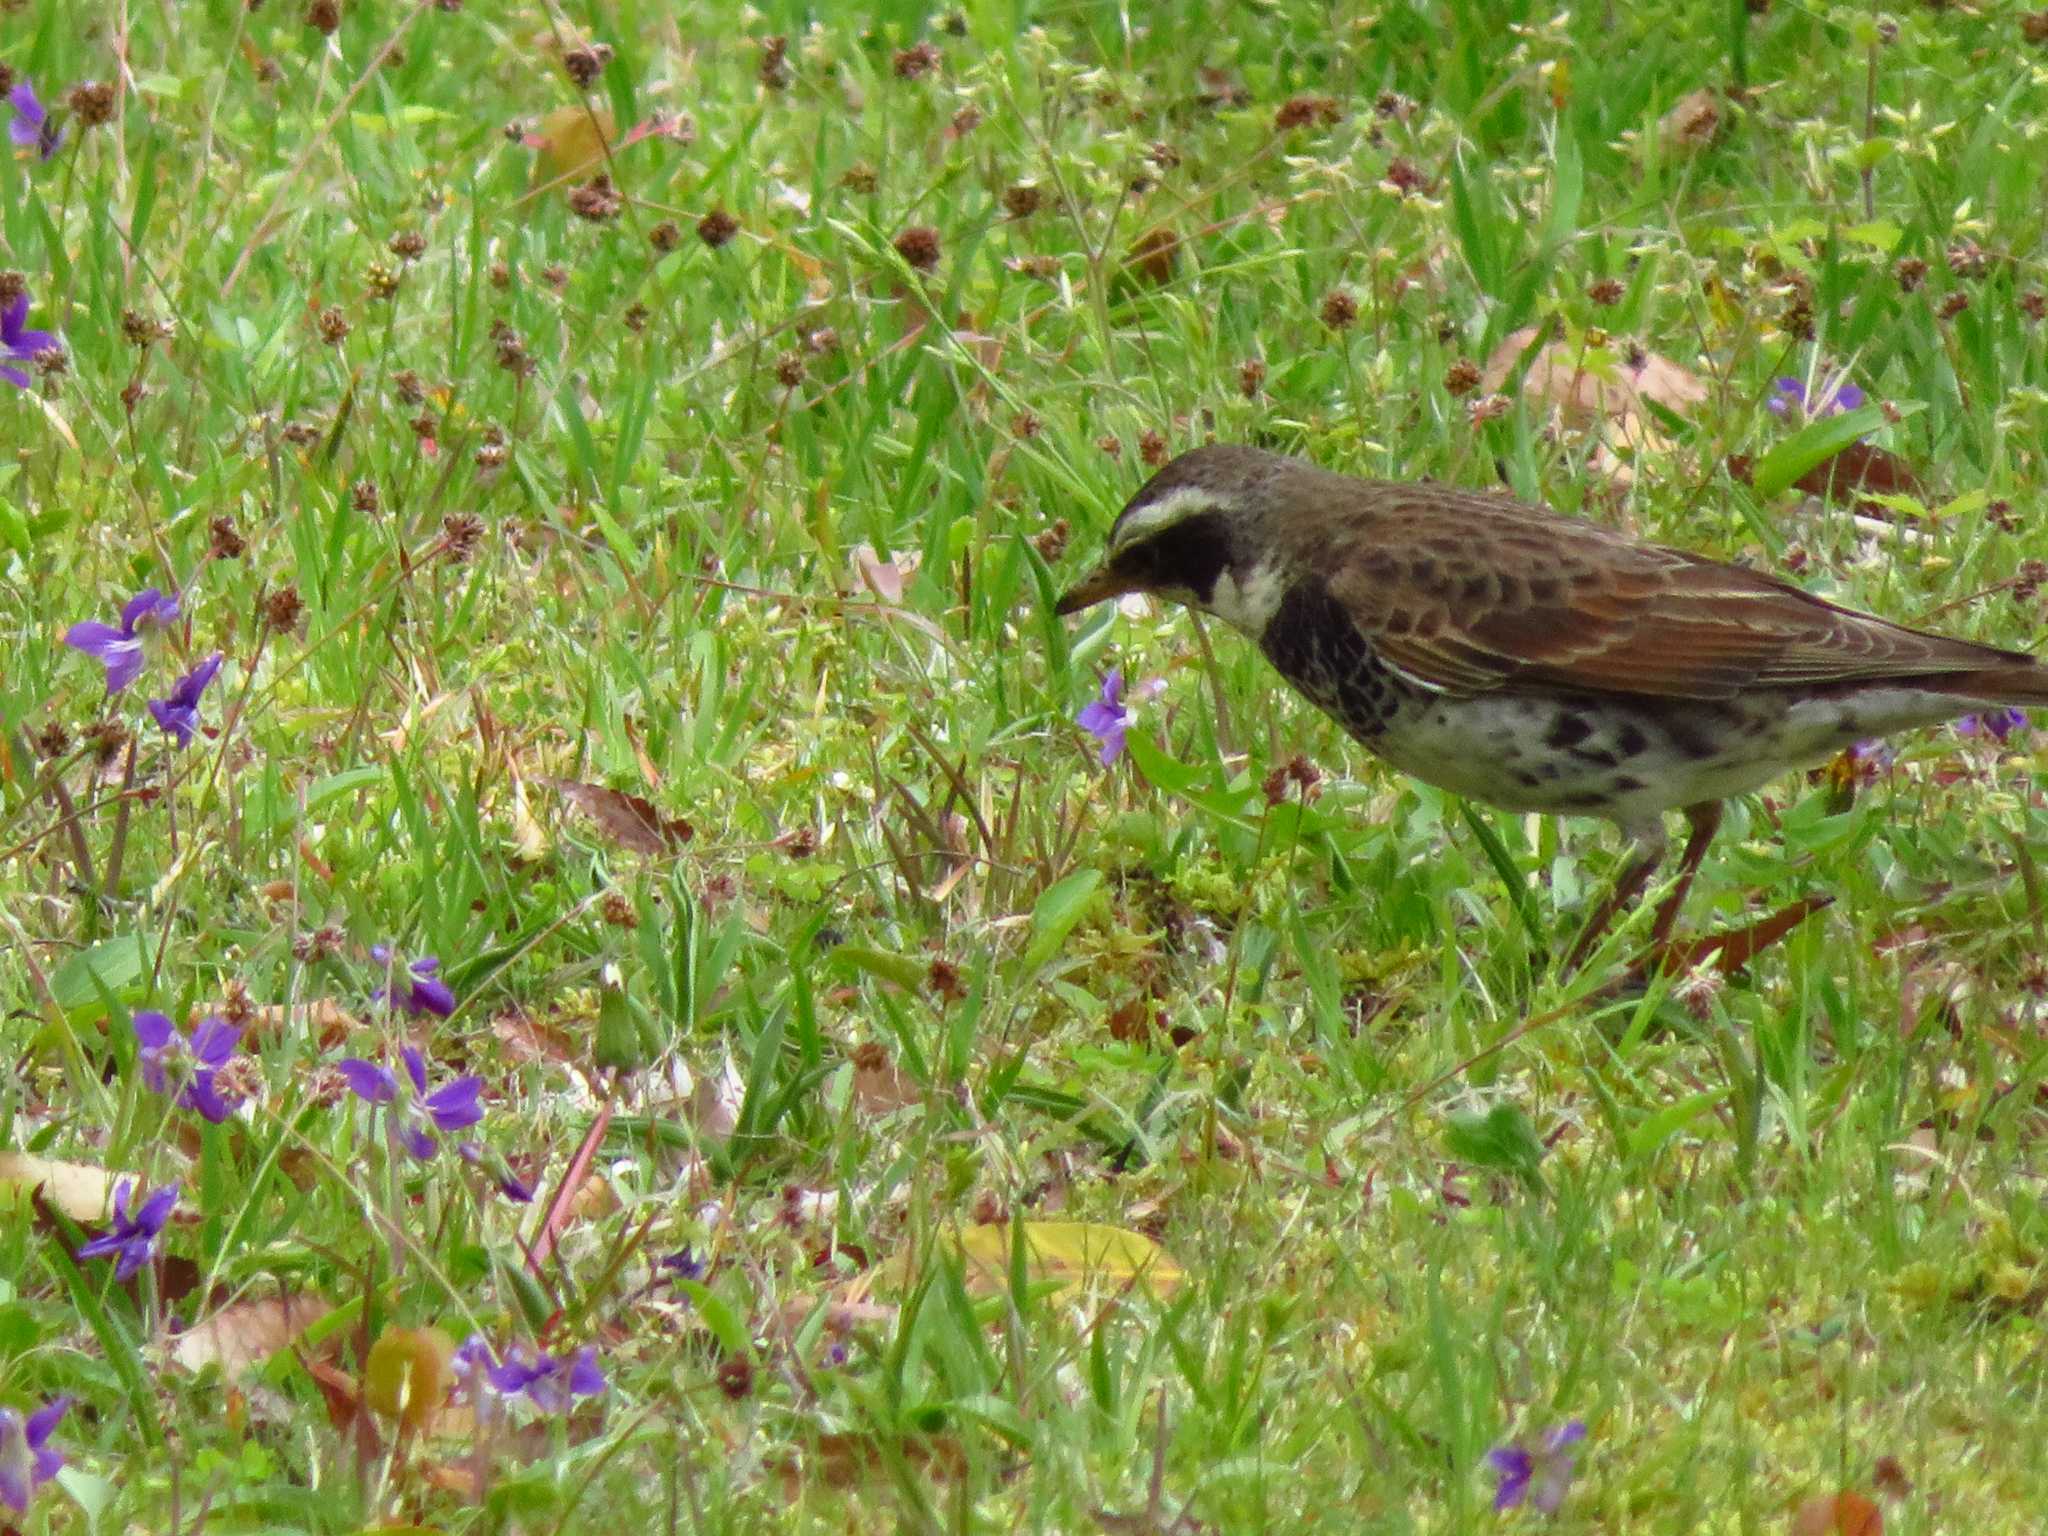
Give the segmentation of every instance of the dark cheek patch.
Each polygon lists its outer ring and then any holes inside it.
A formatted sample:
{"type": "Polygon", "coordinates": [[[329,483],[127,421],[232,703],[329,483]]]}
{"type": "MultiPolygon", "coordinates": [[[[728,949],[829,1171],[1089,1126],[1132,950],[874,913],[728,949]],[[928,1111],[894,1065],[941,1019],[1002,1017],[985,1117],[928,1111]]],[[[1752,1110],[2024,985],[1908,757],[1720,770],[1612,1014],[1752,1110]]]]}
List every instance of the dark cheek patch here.
{"type": "Polygon", "coordinates": [[[1131,573],[1155,589],[1187,590],[1205,603],[1212,597],[1218,580],[1230,562],[1230,534],[1220,514],[1199,512],[1128,552],[1118,566],[1129,564],[1131,573]]]}

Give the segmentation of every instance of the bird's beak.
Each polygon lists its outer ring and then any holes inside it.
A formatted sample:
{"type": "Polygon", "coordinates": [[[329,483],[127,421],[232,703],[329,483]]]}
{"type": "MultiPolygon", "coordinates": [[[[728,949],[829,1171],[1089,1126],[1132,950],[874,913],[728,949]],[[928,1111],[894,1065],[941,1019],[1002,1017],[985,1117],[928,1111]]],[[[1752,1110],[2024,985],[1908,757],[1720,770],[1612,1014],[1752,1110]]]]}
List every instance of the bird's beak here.
{"type": "Polygon", "coordinates": [[[1105,564],[1086,576],[1059,598],[1054,607],[1054,614],[1064,616],[1077,612],[1108,599],[1117,597],[1137,589],[1105,564]]]}

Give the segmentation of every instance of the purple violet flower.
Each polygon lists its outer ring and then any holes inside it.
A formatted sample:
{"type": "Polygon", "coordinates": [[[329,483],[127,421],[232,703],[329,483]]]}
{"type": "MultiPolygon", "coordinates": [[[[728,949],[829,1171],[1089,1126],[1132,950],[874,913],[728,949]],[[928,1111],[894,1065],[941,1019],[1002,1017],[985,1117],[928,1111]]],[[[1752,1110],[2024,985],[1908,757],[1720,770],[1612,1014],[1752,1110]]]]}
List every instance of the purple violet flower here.
{"type": "Polygon", "coordinates": [[[144,636],[149,631],[167,626],[179,617],[179,598],[151,587],[131,598],[121,611],[119,627],[88,620],[71,625],[63,637],[63,643],[90,655],[105,666],[108,695],[124,690],[139,674],[143,665],[144,636]]]}
{"type": "Polygon", "coordinates": [[[1867,401],[1866,393],[1843,376],[1839,376],[1810,390],[1800,379],[1781,376],[1774,381],[1771,395],[1766,402],[1767,409],[1776,416],[1815,419],[1843,413],[1862,407],[1867,401]]]}
{"type": "Polygon", "coordinates": [[[352,1092],[368,1103],[388,1107],[392,1133],[413,1157],[424,1160],[434,1155],[438,1145],[424,1121],[446,1135],[479,1122],[484,1114],[478,1100],[483,1078],[473,1075],[459,1077],[428,1094],[424,1060],[418,1049],[406,1045],[401,1053],[412,1091],[408,1092],[391,1069],[360,1058],[345,1058],[337,1064],[352,1092]]]}
{"type": "Polygon", "coordinates": [[[50,121],[47,111],[36,95],[30,82],[22,79],[7,95],[13,113],[8,130],[11,142],[18,148],[35,148],[41,161],[49,160],[63,142],[64,134],[61,126],[50,121]]]}
{"type": "Polygon", "coordinates": [[[492,1178],[503,1195],[516,1203],[527,1204],[534,1199],[534,1190],[513,1175],[502,1157],[475,1140],[465,1139],[456,1144],[457,1153],[468,1163],[481,1169],[492,1178]]]}
{"type": "Polygon", "coordinates": [[[705,1263],[696,1257],[692,1249],[686,1247],[661,1257],[655,1267],[666,1279],[674,1280],[701,1281],[705,1273],[705,1263]]]}
{"type": "Polygon", "coordinates": [[[161,728],[173,737],[177,748],[188,746],[199,724],[197,708],[201,698],[222,664],[223,654],[216,652],[178,680],[166,698],[148,700],[149,711],[161,728]]]}
{"type": "Polygon", "coordinates": [[[575,1397],[600,1395],[607,1386],[594,1346],[585,1346],[572,1356],[552,1356],[521,1345],[510,1346],[501,1363],[482,1335],[472,1335],[455,1353],[454,1368],[480,1419],[491,1417],[494,1406],[484,1389],[504,1400],[523,1395],[544,1413],[566,1412],[575,1397]]]}
{"type": "Polygon", "coordinates": [[[1124,689],[1121,668],[1110,671],[1103,681],[1099,698],[1083,708],[1076,718],[1076,723],[1101,744],[1099,759],[1104,767],[1112,765],[1123,753],[1134,706],[1157,696],[1166,687],[1164,678],[1147,679],[1133,690],[1130,705],[1123,702],[1124,689]]]}
{"type": "MultiPolygon", "coordinates": [[[[391,993],[394,1005],[400,1012],[415,1017],[429,1013],[442,1018],[450,1017],[458,1004],[451,989],[438,978],[439,959],[432,955],[422,956],[402,966],[397,965],[394,952],[388,945],[373,945],[370,952],[373,961],[390,972],[394,972],[391,993]]],[[[383,1000],[387,994],[381,987],[373,995],[373,1000],[383,1000]]]]}
{"type": "Polygon", "coordinates": [[[204,1017],[193,1029],[189,1037],[179,1033],[168,1016],[150,1009],[134,1014],[133,1027],[141,1048],[138,1055],[144,1081],[153,1092],[164,1093],[169,1090],[170,1068],[176,1068],[183,1079],[176,1102],[201,1114],[209,1123],[220,1124],[232,1114],[232,1106],[215,1090],[216,1075],[239,1045],[240,1029],[215,1016],[204,1017]]]}
{"type": "Polygon", "coordinates": [[[1562,1505],[1575,1469],[1575,1454],[1570,1448],[1588,1435],[1584,1422],[1575,1419],[1546,1433],[1539,1448],[1532,1452],[1512,1443],[1489,1451],[1487,1459],[1499,1478],[1494,1507],[1499,1512],[1529,1502],[1545,1514],[1555,1514],[1562,1505]]]}
{"type": "Polygon", "coordinates": [[[15,362],[34,362],[43,352],[60,348],[61,341],[54,333],[26,328],[25,323],[29,307],[28,295],[24,291],[0,312],[0,360],[0,377],[22,389],[31,388],[33,380],[25,370],[7,365],[15,362]]]}
{"type": "Polygon", "coordinates": [[[508,1351],[504,1362],[486,1373],[491,1386],[505,1398],[523,1394],[542,1412],[555,1413],[567,1411],[574,1397],[595,1395],[604,1392],[606,1383],[593,1346],[585,1346],[572,1357],[551,1356],[544,1353],[529,1354],[516,1345],[508,1351]]]}
{"type": "Polygon", "coordinates": [[[114,1224],[110,1230],[79,1248],[73,1256],[79,1261],[118,1254],[114,1277],[117,1282],[125,1282],[154,1257],[155,1244],[177,1201],[180,1187],[175,1181],[140,1200],[131,1214],[128,1200],[135,1187],[132,1181],[124,1179],[117,1185],[114,1198],[114,1224]]]}
{"type": "Polygon", "coordinates": [[[25,1514],[35,1489],[52,1478],[64,1463],[64,1457],[46,1443],[73,1400],[68,1396],[60,1396],[25,1419],[16,1409],[0,1409],[0,1500],[17,1515],[25,1514]]]}
{"type": "Polygon", "coordinates": [[[1967,736],[1988,736],[2002,745],[2014,732],[2028,730],[2029,722],[2026,713],[2018,708],[2004,707],[1998,709],[1965,715],[1954,725],[1958,733],[1967,736]]]}

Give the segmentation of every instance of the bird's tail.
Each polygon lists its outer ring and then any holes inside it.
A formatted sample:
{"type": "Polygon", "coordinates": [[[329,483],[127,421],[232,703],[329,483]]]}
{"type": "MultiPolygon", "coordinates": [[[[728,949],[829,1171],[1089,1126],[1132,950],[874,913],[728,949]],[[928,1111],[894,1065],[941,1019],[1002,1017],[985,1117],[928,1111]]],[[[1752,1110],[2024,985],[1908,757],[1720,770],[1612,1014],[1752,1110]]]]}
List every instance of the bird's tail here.
{"type": "Polygon", "coordinates": [[[2008,664],[1943,675],[1933,686],[1962,698],[2007,705],[2048,705],[2048,664],[2016,662],[2008,664]]]}

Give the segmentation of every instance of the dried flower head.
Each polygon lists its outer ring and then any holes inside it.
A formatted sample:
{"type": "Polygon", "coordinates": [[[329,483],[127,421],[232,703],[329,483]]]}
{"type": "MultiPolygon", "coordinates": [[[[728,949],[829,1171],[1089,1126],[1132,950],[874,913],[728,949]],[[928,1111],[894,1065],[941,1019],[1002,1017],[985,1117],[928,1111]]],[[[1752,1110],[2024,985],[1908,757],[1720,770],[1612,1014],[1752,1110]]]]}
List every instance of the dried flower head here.
{"type": "Polygon", "coordinates": [[[266,595],[261,605],[263,622],[274,631],[286,633],[295,631],[303,615],[304,604],[294,584],[288,583],[266,595]]]}
{"type": "Polygon", "coordinates": [[[679,225],[673,220],[664,219],[657,224],[649,231],[649,243],[658,254],[667,254],[677,249],[681,245],[682,235],[679,225]]]}
{"type": "Polygon", "coordinates": [[[1457,358],[1447,367],[1445,377],[1445,387],[1453,397],[1462,397],[1477,389],[1483,378],[1482,371],[1478,364],[1467,358],[1457,358]]]}
{"type": "Polygon", "coordinates": [[[2026,318],[2037,323],[2048,317],[2048,294],[2039,289],[2029,289],[2021,294],[2016,301],[2018,307],[2026,318]]]}
{"type": "Polygon", "coordinates": [[[1618,278],[1611,276],[1600,278],[1588,286],[1587,295],[1590,302],[1599,307],[1610,307],[1620,302],[1626,291],[1624,283],[1618,278]]]}
{"type": "Polygon", "coordinates": [[[244,553],[246,541],[239,531],[232,517],[223,513],[214,517],[209,524],[209,557],[215,559],[237,559],[244,553]]]}
{"type": "Polygon", "coordinates": [[[400,402],[408,406],[417,406],[427,398],[425,386],[418,372],[409,368],[397,370],[392,377],[393,390],[400,402]]]}
{"type": "Polygon", "coordinates": [[[442,543],[450,563],[464,563],[471,558],[485,530],[482,520],[475,513],[458,512],[449,514],[443,521],[442,543]]]}
{"type": "Polygon", "coordinates": [[[170,339],[175,329],[171,321],[147,315],[132,309],[124,309],[121,316],[121,327],[124,339],[134,346],[146,349],[158,341],[170,339]]]}
{"type": "Polygon", "coordinates": [[[339,0],[311,0],[305,13],[305,24],[324,35],[332,35],[340,26],[341,14],[339,0]]]}
{"type": "Polygon", "coordinates": [[[1988,270],[1990,257],[1981,245],[1966,236],[1960,236],[1947,247],[1945,254],[1947,264],[1954,275],[1967,280],[1981,278],[1988,270]]]}
{"type": "Polygon", "coordinates": [[[1034,549],[1048,565],[1056,564],[1063,555],[1071,537],[1070,525],[1065,518],[1059,518],[1049,527],[1034,536],[1032,541],[1034,549]]]}
{"type": "Polygon", "coordinates": [[[1018,182],[1007,185],[1002,194],[1002,203],[1006,213],[1012,219],[1024,219],[1037,212],[1043,204],[1043,191],[1037,184],[1029,182],[1018,182]]]}
{"type": "Polygon", "coordinates": [[[365,286],[368,297],[376,301],[387,301],[396,296],[400,286],[400,278],[397,271],[380,261],[371,261],[365,271],[365,286]]]}
{"type": "Polygon", "coordinates": [[[787,61],[788,39],[782,35],[773,35],[763,39],[761,56],[757,73],[760,84],[767,90],[780,92],[787,89],[793,79],[787,61]]]}
{"type": "Polygon", "coordinates": [[[1246,399],[1256,398],[1263,388],[1268,372],[1267,364],[1262,359],[1252,358],[1246,360],[1240,365],[1238,373],[1238,389],[1246,399]]]}
{"type": "Polygon", "coordinates": [[[1286,100],[1276,111],[1274,125],[1277,132],[1286,132],[1313,124],[1333,126],[1340,122],[1343,114],[1336,97],[1325,95],[1299,94],[1286,100]]]}
{"type": "Polygon", "coordinates": [[[1400,122],[1406,122],[1414,116],[1417,109],[1414,101],[1397,92],[1389,90],[1380,93],[1375,100],[1374,107],[1375,114],[1382,119],[1400,122]]]}
{"type": "Polygon", "coordinates": [[[84,82],[72,89],[66,96],[67,104],[83,128],[89,129],[110,122],[116,114],[118,97],[115,85],[109,82],[84,82]]]}
{"type": "Polygon", "coordinates": [[[571,210],[585,220],[593,223],[607,221],[618,216],[624,201],[614,187],[608,175],[600,173],[584,184],[571,190],[568,200],[571,210]]]}
{"type": "Polygon", "coordinates": [[[376,514],[380,509],[380,493],[376,482],[367,478],[354,481],[350,490],[351,509],[360,514],[376,514]]]}
{"type": "Polygon", "coordinates": [[[1920,257],[1903,257],[1896,262],[1893,269],[1894,280],[1901,292],[1910,293],[1916,291],[1923,283],[1928,271],[1928,263],[1920,257]]]}
{"type": "Polygon", "coordinates": [[[567,48],[561,57],[565,71],[576,86],[587,89],[595,82],[612,60],[615,52],[610,45],[600,42],[592,42],[567,48]]]}
{"type": "Polygon", "coordinates": [[[722,208],[715,208],[701,218],[696,227],[699,239],[708,247],[716,249],[728,244],[739,231],[740,225],[734,216],[722,208]]]}
{"type": "Polygon", "coordinates": [[[864,162],[857,162],[840,175],[839,184],[848,191],[864,195],[873,193],[879,185],[878,171],[864,162]]]}
{"type": "Polygon", "coordinates": [[[914,80],[937,71],[942,62],[942,55],[936,45],[926,41],[895,53],[892,63],[894,73],[899,79],[914,80]]]}
{"type": "Polygon", "coordinates": [[[1340,331],[1348,328],[1356,322],[1359,313],[1357,301],[1349,292],[1342,289],[1334,289],[1326,296],[1321,306],[1320,315],[1323,324],[1330,329],[1340,331]]]}
{"type": "Polygon", "coordinates": [[[893,248],[906,264],[915,270],[928,273],[936,269],[941,258],[942,249],[939,232],[931,226],[918,225],[904,230],[893,240],[893,248]]]}
{"type": "Polygon", "coordinates": [[[774,372],[779,384],[786,388],[794,389],[803,381],[805,370],[804,354],[792,349],[781,352],[775,361],[774,372]]]}
{"type": "Polygon", "coordinates": [[[427,244],[424,234],[414,229],[404,229],[393,233],[387,241],[386,248],[390,254],[403,262],[416,261],[426,252],[427,244]]]}
{"type": "Polygon", "coordinates": [[[339,346],[351,332],[352,326],[346,315],[337,307],[329,306],[318,315],[317,326],[321,340],[328,345],[339,346]]]}
{"type": "Polygon", "coordinates": [[[1952,319],[1967,309],[1970,301],[1967,293],[1957,290],[1945,295],[1937,307],[1937,317],[1944,321],[1952,319]]]}
{"type": "Polygon", "coordinates": [[[1141,460],[1148,467],[1157,468],[1164,464],[1171,453],[1167,440],[1158,430],[1147,429],[1140,434],[1138,446],[1141,460]]]}

